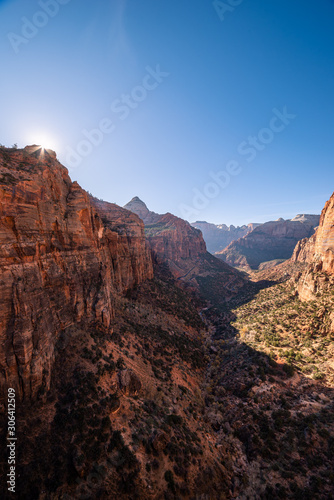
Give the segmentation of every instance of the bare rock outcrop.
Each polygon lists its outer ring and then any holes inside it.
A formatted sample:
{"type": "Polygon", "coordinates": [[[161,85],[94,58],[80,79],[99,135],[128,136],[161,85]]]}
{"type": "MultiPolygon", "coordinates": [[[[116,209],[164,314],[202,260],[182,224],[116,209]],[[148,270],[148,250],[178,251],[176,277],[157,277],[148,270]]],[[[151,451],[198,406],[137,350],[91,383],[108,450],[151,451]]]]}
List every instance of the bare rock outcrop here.
{"type": "Polygon", "coordinates": [[[134,396],[138,394],[142,386],[141,382],[138,376],[130,369],[124,369],[119,371],[118,375],[118,379],[119,387],[122,393],[127,396],[134,396]]]}

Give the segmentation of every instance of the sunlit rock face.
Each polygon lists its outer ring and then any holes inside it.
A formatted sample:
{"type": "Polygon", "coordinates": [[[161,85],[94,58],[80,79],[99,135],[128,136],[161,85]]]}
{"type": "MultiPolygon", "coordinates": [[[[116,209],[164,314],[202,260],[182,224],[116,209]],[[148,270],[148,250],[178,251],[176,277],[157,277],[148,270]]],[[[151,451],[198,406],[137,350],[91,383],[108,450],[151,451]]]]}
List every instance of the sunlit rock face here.
{"type": "Polygon", "coordinates": [[[95,200],[76,183],[70,180],[67,169],[58,162],[55,153],[37,146],[31,146],[21,150],[0,148],[0,302],[0,385],[2,398],[7,387],[14,387],[21,398],[35,398],[39,390],[49,389],[56,342],[60,333],[69,326],[82,321],[95,321],[108,330],[114,313],[113,298],[117,293],[123,293],[135,285],[153,276],[151,256],[145,241],[143,222],[134,214],[115,205],[95,200]]]}
{"type": "Polygon", "coordinates": [[[334,193],[325,206],[321,214],[319,226],[316,232],[313,236],[298,243],[292,257],[292,261],[308,264],[307,268],[300,277],[298,281],[297,288],[300,298],[307,300],[312,300],[317,292],[321,291],[324,287],[334,279],[334,193]]]}
{"type": "Polygon", "coordinates": [[[334,274],[334,193],[325,206],[322,213],[319,227],[316,234],[314,253],[314,259],[321,262],[322,266],[322,270],[331,274],[334,274]]]}

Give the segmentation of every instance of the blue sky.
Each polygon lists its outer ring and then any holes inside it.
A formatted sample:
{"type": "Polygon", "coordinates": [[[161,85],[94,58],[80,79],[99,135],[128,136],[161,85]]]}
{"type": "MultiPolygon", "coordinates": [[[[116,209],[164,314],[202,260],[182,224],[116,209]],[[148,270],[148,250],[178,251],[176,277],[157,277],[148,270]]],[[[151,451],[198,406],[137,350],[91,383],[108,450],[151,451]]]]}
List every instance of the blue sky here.
{"type": "Polygon", "coordinates": [[[0,0],[0,54],[2,69],[0,101],[1,111],[0,142],[6,145],[17,143],[20,147],[37,142],[56,149],[59,158],[70,170],[71,177],[96,196],[123,205],[136,194],[153,210],[160,213],[169,211],[187,219],[239,225],[245,223],[293,217],[296,213],[319,213],[334,189],[333,148],[334,116],[334,29],[334,2],[330,0],[294,2],[286,0],[244,0],[239,2],[225,1],[217,11],[212,1],[191,0],[93,0],[0,0]],[[291,119],[271,121],[283,110],[291,119]],[[212,179],[212,174],[224,179],[220,185],[212,179]]]}

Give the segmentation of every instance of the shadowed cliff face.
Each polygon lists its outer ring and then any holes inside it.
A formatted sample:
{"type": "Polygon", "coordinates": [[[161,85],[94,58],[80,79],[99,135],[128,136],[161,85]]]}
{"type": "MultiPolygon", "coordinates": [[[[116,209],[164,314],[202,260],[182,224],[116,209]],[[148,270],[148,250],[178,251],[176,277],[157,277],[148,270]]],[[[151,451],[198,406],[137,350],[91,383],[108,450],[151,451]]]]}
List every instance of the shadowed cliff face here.
{"type": "Polygon", "coordinates": [[[6,387],[13,386],[21,397],[34,398],[39,389],[48,389],[54,356],[55,344],[60,332],[70,325],[82,321],[96,321],[108,329],[113,313],[113,297],[115,293],[123,293],[134,285],[153,276],[151,257],[145,243],[143,223],[137,216],[117,206],[92,199],[76,182],[72,183],[65,168],[57,161],[55,153],[36,147],[28,147],[23,150],[0,149],[0,264],[1,268],[0,289],[0,386],[2,395],[6,387]]]}
{"type": "Polygon", "coordinates": [[[307,268],[299,277],[297,283],[297,288],[299,295],[302,300],[313,300],[316,293],[329,286],[334,284],[334,192],[330,199],[326,204],[321,215],[319,226],[316,232],[311,238],[300,241],[295,248],[291,261],[307,264],[307,268]]]}

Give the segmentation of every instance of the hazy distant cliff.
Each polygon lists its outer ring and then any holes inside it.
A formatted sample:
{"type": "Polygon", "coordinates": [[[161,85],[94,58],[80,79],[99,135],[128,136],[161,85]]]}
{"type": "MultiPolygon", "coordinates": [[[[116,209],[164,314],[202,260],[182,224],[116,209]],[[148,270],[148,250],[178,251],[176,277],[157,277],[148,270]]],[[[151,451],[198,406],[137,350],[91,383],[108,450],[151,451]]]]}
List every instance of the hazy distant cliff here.
{"type": "Polygon", "coordinates": [[[314,215],[297,215],[294,219],[288,220],[280,219],[262,224],[245,236],[236,241],[232,242],[227,248],[215,254],[226,262],[233,266],[255,269],[262,263],[275,260],[290,258],[298,241],[304,238],[310,237],[313,233],[315,228],[319,223],[320,216],[314,215]]]}
{"type": "Polygon", "coordinates": [[[203,237],[206,243],[209,252],[214,253],[218,252],[222,250],[226,247],[232,242],[244,236],[260,224],[249,223],[251,224],[236,227],[232,225],[228,226],[224,224],[217,225],[213,224],[203,221],[198,221],[191,224],[192,226],[202,231],[203,237]]]}

